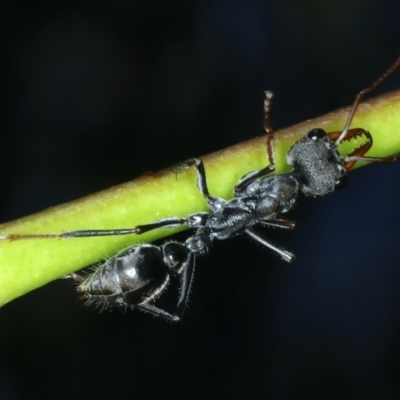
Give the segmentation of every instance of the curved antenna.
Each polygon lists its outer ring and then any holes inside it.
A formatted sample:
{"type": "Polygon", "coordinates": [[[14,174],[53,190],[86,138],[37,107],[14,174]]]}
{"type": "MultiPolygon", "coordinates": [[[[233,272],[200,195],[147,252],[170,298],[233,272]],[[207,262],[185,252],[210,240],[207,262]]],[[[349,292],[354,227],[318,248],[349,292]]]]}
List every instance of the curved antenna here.
{"type": "Polygon", "coordinates": [[[334,144],[338,145],[346,136],[355,113],[357,108],[359,104],[366,94],[367,94],[373,90],[378,86],[390,75],[399,67],[400,63],[400,57],[398,57],[396,61],[374,82],[369,86],[358,93],[355,99],[351,109],[345,125],[340,135],[334,144]]]}

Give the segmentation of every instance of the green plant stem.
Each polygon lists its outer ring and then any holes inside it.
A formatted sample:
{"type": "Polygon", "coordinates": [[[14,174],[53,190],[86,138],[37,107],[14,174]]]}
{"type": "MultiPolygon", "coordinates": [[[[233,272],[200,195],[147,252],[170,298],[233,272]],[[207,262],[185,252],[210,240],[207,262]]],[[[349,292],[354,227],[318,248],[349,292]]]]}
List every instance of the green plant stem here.
{"type": "MultiPolygon", "coordinates": [[[[150,175],[142,176],[135,180],[11,222],[0,225],[0,235],[12,234],[59,233],[70,230],[126,228],[148,223],[169,216],[184,216],[207,208],[205,201],[197,189],[195,167],[184,164],[150,175]]],[[[151,241],[171,234],[177,230],[162,229],[141,235],[135,235],[91,238],[4,240],[0,241],[0,306],[26,293],[47,283],[116,253],[129,245],[151,241]]],[[[232,188],[241,176],[247,172],[265,167],[268,162],[266,152],[266,136],[261,136],[202,157],[205,164],[210,193],[227,199],[232,196],[232,188]]],[[[375,143],[368,155],[384,157],[400,151],[400,90],[363,102],[358,109],[351,127],[362,127],[371,132],[375,143]]],[[[275,143],[276,173],[288,170],[285,160],[285,156],[290,146],[310,130],[317,127],[323,128],[328,132],[342,130],[348,113],[348,107],[276,132],[275,143]]]]}

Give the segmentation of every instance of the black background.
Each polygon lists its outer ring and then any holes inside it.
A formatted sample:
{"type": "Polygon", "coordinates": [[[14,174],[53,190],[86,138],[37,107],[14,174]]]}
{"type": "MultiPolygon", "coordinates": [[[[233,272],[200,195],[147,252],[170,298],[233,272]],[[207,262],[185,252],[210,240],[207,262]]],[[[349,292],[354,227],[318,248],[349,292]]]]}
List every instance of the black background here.
{"type": "MultiPolygon", "coordinates": [[[[157,170],[193,156],[199,156],[261,134],[263,90],[275,91],[272,118],[275,128],[284,127],[351,103],[356,93],[380,75],[400,54],[400,3],[394,0],[301,1],[225,0],[204,1],[156,0],[100,0],[96,1],[16,2],[1,17],[3,47],[0,166],[1,190],[1,221],[8,221],[131,179],[146,171],[157,170]]],[[[352,172],[348,188],[320,199],[303,199],[291,215],[298,223],[294,232],[271,232],[277,242],[298,255],[292,266],[242,236],[216,245],[209,256],[199,259],[190,305],[182,322],[172,324],[135,311],[98,314],[81,306],[69,281],[56,281],[11,303],[0,310],[0,399],[151,399],[155,398],[226,399],[257,398],[282,399],[395,399],[400,397],[400,386],[396,369],[400,354],[399,249],[400,165],[377,165],[352,172]]],[[[375,94],[400,87],[399,70],[375,94]]],[[[166,307],[175,302],[173,288],[159,303],[166,307]]]]}

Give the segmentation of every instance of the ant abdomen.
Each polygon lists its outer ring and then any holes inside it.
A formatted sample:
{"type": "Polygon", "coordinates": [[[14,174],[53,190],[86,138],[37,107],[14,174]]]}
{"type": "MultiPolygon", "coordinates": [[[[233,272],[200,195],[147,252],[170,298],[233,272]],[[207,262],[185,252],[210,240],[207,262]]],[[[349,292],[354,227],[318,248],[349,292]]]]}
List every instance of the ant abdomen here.
{"type": "Polygon", "coordinates": [[[163,259],[163,254],[160,248],[156,246],[147,244],[138,246],[130,247],[120,252],[120,253],[106,261],[96,269],[94,273],[82,280],[79,274],[72,276],[76,281],[80,281],[77,290],[87,299],[88,303],[100,304],[104,306],[134,306],[146,303],[155,297],[162,291],[168,282],[169,278],[168,270],[163,259]]]}

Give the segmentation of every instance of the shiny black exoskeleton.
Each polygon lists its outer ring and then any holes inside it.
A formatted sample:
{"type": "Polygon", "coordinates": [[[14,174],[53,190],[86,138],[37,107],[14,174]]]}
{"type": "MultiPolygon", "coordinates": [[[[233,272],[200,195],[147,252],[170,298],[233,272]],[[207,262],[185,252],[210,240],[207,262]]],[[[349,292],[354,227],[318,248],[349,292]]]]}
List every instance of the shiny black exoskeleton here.
{"type": "Polygon", "coordinates": [[[393,65],[376,81],[357,95],[342,131],[328,133],[318,128],[312,130],[291,147],[286,157],[287,164],[293,168],[290,172],[272,175],[275,169],[273,138],[273,132],[268,118],[272,92],[267,92],[264,104],[264,125],[267,135],[267,144],[268,166],[262,169],[245,174],[235,186],[232,199],[228,201],[211,195],[208,190],[204,166],[200,159],[193,160],[197,170],[197,186],[207,202],[210,211],[192,214],[185,218],[171,217],[130,229],[72,231],[59,234],[27,234],[2,236],[0,240],[14,240],[34,238],[71,238],[78,237],[139,234],[161,228],[171,228],[185,225],[194,230],[184,243],[168,242],[160,246],[145,244],[129,247],[98,266],[94,273],[85,276],[81,271],[71,275],[78,283],[78,291],[86,297],[89,303],[105,307],[115,305],[140,309],[170,320],[179,320],[186,306],[194,271],[196,257],[207,253],[215,240],[224,240],[243,233],[276,252],[286,261],[291,261],[295,258],[293,254],[274,245],[254,229],[257,225],[294,229],[294,222],[282,217],[296,204],[298,196],[302,193],[307,196],[321,196],[329,193],[344,183],[348,172],[357,161],[380,162],[393,162],[399,157],[400,153],[386,158],[364,156],[372,146],[373,140],[369,132],[361,128],[349,129],[356,110],[363,96],[375,88],[400,65],[400,56],[393,65]],[[165,289],[170,277],[181,276],[180,295],[175,312],[171,314],[155,306],[152,301],[165,289]],[[360,136],[365,137],[365,142],[345,157],[340,155],[338,147],[341,142],[350,140],[360,136]]]}
{"type": "Polygon", "coordinates": [[[167,285],[171,276],[178,276],[184,269],[186,273],[190,270],[187,264],[193,259],[185,245],[177,242],[169,242],[160,247],[148,244],[129,247],[108,260],[98,267],[95,272],[86,278],[81,274],[75,273],[71,276],[79,283],[78,290],[87,299],[87,303],[104,308],[111,306],[121,306],[125,307],[134,305],[138,308],[169,319],[175,319],[172,315],[158,308],[151,304],[164,289],[167,285]]]}
{"type": "MultiPolygon", "coordinates": [[[[233,199],[227,201],[211,195],[208,190],[206,175],[203,163],[199,158],[193,160],[197,170],[197,186],[207,202],[210,212],[195,213],[185,218],[169,217],[147,225],[138,226],[130,230],[100,231],[90,231],[83,234],[93,236],[114,235],[134,233],[141,234],[155,229],[176,227],[184,225],[196,230],[184,243],[168,242],[160,247],[146,244],[130,247],[108,260],[78,286],[78,290],[86,296],[89,302],[104,306],[115,305],[135,307],[162,317],[173,320],[179,320],[186,306],[194,270],[196,255],[207,254],[214,240],[224,240],[243,233],[276,252],[286,261],[291,261],[295,258],[293,254],[274,245],[254,229],[256,225],[268,225],[286,228],[294,228],[294,222],[283,218],[282,214],[286,213],[293,208],[300,193],[310,196],[321,196],[330,192],[343,183],[349,169],[358,161],[392,162],[396,160],[399,154],[386,158],[372,158],[363,156],[372,145],[372,137],[368,132],[362,129],[349,130],[345,141],[364,134],[368,141],[345,157],[340,156],[337,146],[333,140],[340,136],[341,132],[328,133],[318,128],[312,130],[292,146],[287,155],[287,163],[293,167],[293,171],[274,175],[269,174],[274,170],[271,135],[268,144],[270,163],[266,168],[243,175],[235,187],[233,199]],[[182,275],[179,302],[173,315],[153,305],[152,301],[165,289],[170,277],[182,275]]],[[[74,237],[82,235],[82,231],[65,232],[62,237],[74,237]]],[[[73,276],[76,280],[81,280],[79,273],[73,276]]]]}

